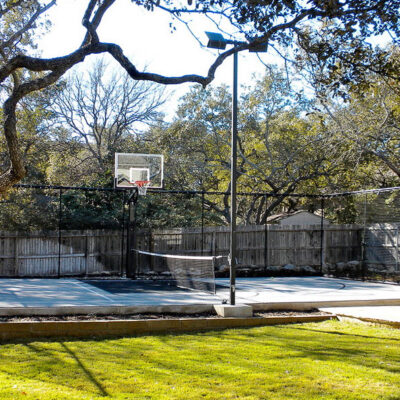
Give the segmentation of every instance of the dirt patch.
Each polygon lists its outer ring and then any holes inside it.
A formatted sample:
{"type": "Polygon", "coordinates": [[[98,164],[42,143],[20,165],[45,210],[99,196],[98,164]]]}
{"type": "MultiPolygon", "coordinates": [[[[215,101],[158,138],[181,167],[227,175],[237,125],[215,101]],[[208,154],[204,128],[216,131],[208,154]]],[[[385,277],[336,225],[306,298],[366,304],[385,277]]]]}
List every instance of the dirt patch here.
{"type": "MultiPolygon", "coordinates": [[[[214,313],[181,314],[159,313],[145,313],[141,314],[129,314],[123,315],[119,314],[101,315],[92,314],[80,315],[52,316],[36,316],[14,317],[12,316],[0,317],[0,322],[38,322],[61,321],[78,321],[111,320],[141,320],[164,319],[200,318],[223,318],[214,313]]],[[[279,311],[257,312],[254,313],[254,317],[293,317],[300,316],[323,315],[330,315],[319,310],[303,311],[291,311],[279,311]]]]}

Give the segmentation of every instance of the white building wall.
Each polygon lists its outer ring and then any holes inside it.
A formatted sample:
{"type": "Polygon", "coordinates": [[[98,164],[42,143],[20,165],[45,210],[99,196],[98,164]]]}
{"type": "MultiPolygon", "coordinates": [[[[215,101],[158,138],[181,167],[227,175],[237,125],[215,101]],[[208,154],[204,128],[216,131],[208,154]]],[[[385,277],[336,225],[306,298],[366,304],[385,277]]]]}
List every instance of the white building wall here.
{"type": "MultiPolygon", "coordinates": [[[[318,216],[311,213],[305,212],[300,212],[302,213],[295,214],[282,219],[279,223],[281,225],[317,225],[321,223],[321,217],[318,216]]],[[[329,224],[329,220],[328,222],[325,218],[324,220],[324,224],[329,224]]]]}

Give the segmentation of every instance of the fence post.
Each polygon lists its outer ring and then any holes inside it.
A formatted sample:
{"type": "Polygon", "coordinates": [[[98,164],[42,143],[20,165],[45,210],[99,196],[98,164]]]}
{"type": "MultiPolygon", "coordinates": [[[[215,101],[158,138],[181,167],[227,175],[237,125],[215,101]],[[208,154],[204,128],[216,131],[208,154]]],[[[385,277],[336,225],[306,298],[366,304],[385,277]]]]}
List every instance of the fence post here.
{"type": "Polygon", "coordinates": [[[62,236],[61,232],[62,218],[62,190],[60,187],[59,192],[59,212],[58,231],[58,264],[57,277],[60,278],[61,276],[61,246],[62,236]]]}
{"type": "Polygon", "coordinates": [[[399,247],[400,241],[399,234],[400,236],[400,232],[399,228],[400,226],[398,223],[396,231],[396,265],[395,267],[396,271],[399,271],[399,264],[400,260],[399,259],[400,255],[400,251],[399,247]]]}
{"type": "Polygon", "coordinates": [[[216,232],[215,229],[212,233],[211,248],[211,254],[212,256],[216,256],[216,232]]]}
{"type": "Polygon", "coordinates": [[[266,272],[268,268],[268,230],[268,225],[269,224],[265,223],[264,228],[264,271],[266,272]]]}
{"type": "Polygon", "coordinates": [[[265,196],[265,207],[266,205],[264,228],[264,272],[267,272],[268,268],[269,261],[268,246],[269,241],[268,232],[269,234],[268,227],[267,219],[268,217],[268,198],[269,197],[265,196]]]}
{"type": "Polygon", "coordinates": [[[14,248],[14,266],[15,276],[19,276],[19,249],[18,233],[15,237],[14,248]]]}
{"type": "Polygon", "coordinates": [[[201,255],[205,254],[204,253],[204,215],[204,207],[205,195],[203,190],[201,198],[202,203],[201,210],[201,255]]]}
{"type": "Polygon", "coordinates": [[[324,272],[323,271],[323,268],[325,264],[325,250],[326,252],[325,245],[325,241],[324,222],[324,209],[325,203],[324,205],[324,200],[322,197],[321,202],[321,219],[320,234],[321,238],[320,251],[320,273],[324,272]]]}
{"type": "Polygon", "coordinates": [[[89,274],[89,269],[88,271],[89,266],[88,264],[89,258],[89,238],[88,233],[89,232],[85,231],[85,274],[86,278],[89,274]]]}
{"type": "Polygon", "coordinates": [[[362,237],[361,248],[361,277],[364,281],[367,274],[367,230],[366,226],[367,222],[367,194],[365,194],[364,199],[364,212],[362,237]]]}

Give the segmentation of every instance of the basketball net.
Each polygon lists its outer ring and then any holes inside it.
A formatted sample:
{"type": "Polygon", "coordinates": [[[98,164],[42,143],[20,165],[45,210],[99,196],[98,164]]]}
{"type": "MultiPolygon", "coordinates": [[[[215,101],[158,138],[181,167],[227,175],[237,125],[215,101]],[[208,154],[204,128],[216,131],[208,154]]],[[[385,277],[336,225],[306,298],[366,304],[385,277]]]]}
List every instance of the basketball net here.
{"type": "Polygon", "coordinates": [[[138,194],[141,195],[146,195],[148,186],[150,185],[150,181],[144,180],[140,180],[133,182],[133,183],[138,190],[138,194]]]}

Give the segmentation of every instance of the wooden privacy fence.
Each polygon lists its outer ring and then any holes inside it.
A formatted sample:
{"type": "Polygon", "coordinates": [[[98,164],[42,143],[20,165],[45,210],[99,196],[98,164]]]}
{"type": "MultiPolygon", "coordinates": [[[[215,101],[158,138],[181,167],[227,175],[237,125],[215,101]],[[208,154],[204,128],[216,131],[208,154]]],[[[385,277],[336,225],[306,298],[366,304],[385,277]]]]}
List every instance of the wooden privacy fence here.
{"type": "Polygon", "coordinates": [[[381,223],[377,224],[369,225],[365,233],[365,259],[370,270],[375,270],[378,272],[383,269],[389,272],[400,272],[400,223],[394,224],[381,223]]]}
{"type": "MultiPolygon", "coordinates": [[[[238,267],[263,269],[268,266],[280,267],[290,264],[297,266],[308,266],[320,268],[322,264],[359,260],[361,256],[361,227],[357,225],[328,225],[322,230],[320,225],[316,226],[289,226],[268,225],[264,226],[239,226],[237,235],[238,255],[238,267]]],[[[137,247],[142,250],[159,253],[164,253],[188,255],[229,255],[229,227],[208,227],[203,229],[197,228],[144,231],[139,231],[137,235],[137,247]]]]}
{"type": "MultiPolygon", "coordinates": [[[[0,277],[42,277],[108,275],[119,275],[125,271],[126,240],[121,231],[101,230],[87,230],[83,231],[37,232],[24,233],[0,232],[0,277]]],[[[250,268],[262,270],[268,266],[281,267],[290,264],[297,266],[311,266],[318,270],[322,264],[361,260],[362,227],[355,225],[326,225],[322,231],[320,226],[288,226],[269,225],[265,226],[239,226],[237,235],[239,268],[250,268]]],[[[206,227],[202,228],[141,231],[137,232],[137,248],[152,252],[189,255],[229,255],[229,227],[206,227]]],[[[150,266],[138,266],[144,269],[150,266]]]]}
{"type": "Polygon", "coordinates": [[[113,275],[120,274],[124,259],[122,244],[122,235],[120,231],[100,230],[87,230],[81,231],[43,232],[31,232],[25,233],[0,231],[0,276],[13,277],[49,277],[66,276],[113,275]]]}

